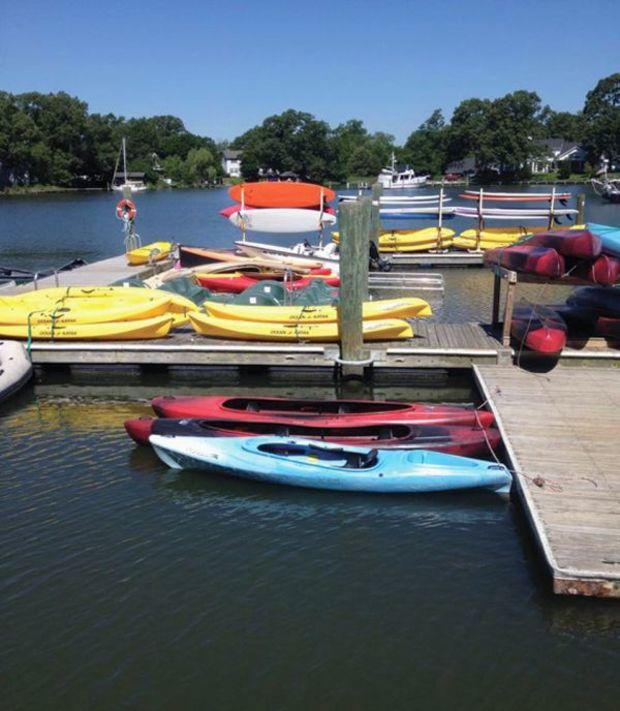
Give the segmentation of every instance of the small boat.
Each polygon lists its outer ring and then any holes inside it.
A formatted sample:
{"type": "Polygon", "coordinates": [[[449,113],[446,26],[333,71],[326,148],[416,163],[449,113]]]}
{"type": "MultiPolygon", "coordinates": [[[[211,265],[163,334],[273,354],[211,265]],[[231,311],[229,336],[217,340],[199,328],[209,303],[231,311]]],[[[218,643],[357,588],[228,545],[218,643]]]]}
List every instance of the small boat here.
{"type": "MultiPolygon", "coordinates": [[[[240,293],[253,286],[261,280],[255,275],[244,274],[240,272],[231,272],[216,274],[196,274],[196,279],[201,286],[215,292],[240,293]]],[[[289,290],[298,290],[308,287],[314,278],[320,278],[329,286],[339,286],[340,282],[339,277],[335,276],[315,275],[310,274],[304,276],[292,274],[288,275],[283,272],[272,272],[263,274],[262,279],[268,279],[281,282],[289,290]]]]}
{"type": "Polygon", "coordinates": [[[466,190],[458,196],[464,199],[481,201],[500,202],[551,202],[551,200],[566,201],[573,197],[571,193],[522,193],[500,192],[488,192],[485,190],[480,191],[470,190],[466,190]]]}
{"type": "Polygon", "coordinates": [[[137,193],[146,191],[147,187],[142,180],[133,180],[128,178],[126,152],[126,140],[123,136],[119,154],[112,179],[112,190],[121,192],[127,190],[131,191],[131,193],[137,193]],[[116,183],[118,164],[122,156],[123,168],[123,183],[116,183]]]}
{"type": "Polygon", "coordinates": [[[0,401],[3,401],[18,391],[33,376],[33,367],[29,357],[23,344],[13,341],[4,340],[0,342],[0,401]]]}
{"type": "MultiPolygon", "coordinates": [[[[202,306],[208,315],[221,318],[272,323],[296,324],[302,322],[313,323],[335,323],[338,319],[338,311],[336,307],[327,305],[271,306],[225,304],[206,301],[202,306]]],[[[422,299],[411,297],[380,300],[364,302],[362,312],[363,320],[370,320],[390,318],[410,318],[432,316],[432,311],[430,305],[422,299]]]]}
{"type": "Polygon", "coordinates": [[[336,221],[335,215],[319,211],[300,208],[266,208],[262,209],[244,209],[232,213],[228,219],[237,228],[243,230],[276,234],[318,232],[324,228],[334,225],[336,221]]]}
{"type": "Polygon", "coordinates": [[[134,249],[126,253],[127,261],[129,265],[142,265],[163,260],[170,256],[174,245],[170,242],[158,241],[134,249]]]}
{"type": "Polygon", "coordinates": [[[349,427],[283,423],[276,421],[252,422],[227,420],[151,418],[146,417],[124,421],[125,428],[130,437],[139,444],[148,445],[150,435],[155,434],[165,436],[217,437],[270,435],[320,440],[350,446],[375,447],[382,449],[425,449],[463,456],[482,456],[499,447],[501,439],[498,429],[467,426],[400,424],[383,424],[354,426],[349,427]]]}
{"type": "Polygon", "coordinates": [[[380,493],[416,493],[478,488],[488,489],[504,495],[510,492],[511,477],[504,465],[426,450],[402,451],[382,450],[359,447],[347,447],[309,440],[283,437],[216,438],[152,436],[149,441],[164,464],[176,469],[193,468],[269,483],[318,489],[380,493]]]}
{"type": "Polygon", "coordinates": [[[550,279],[559,279],[566,271],[564,257],[551,248],[532,246],[525,244],[521,244],[487,250],[484,256],[484,263],[488,266],[500,266],[507,269],[550,279]]]}
{"type": "Polygon", "coordinates": [[[150,401],[156,414],[161,417],[184,418],[206,418],[249,421],[260,421],[285,418],[291,423],[336,424],[340,426],[395,423],[438,424],[491,427],[495,416],[489,411],[476,409],[472,407],[447,404],[410,403],[394,401],[356,400],[327,400],[296,398],[264,397],[243,397],[219,395],[204,396],[159,396],[150,401]]]}
{"type": "Polygon", "coordinates": [[[404,171],[396,171],[395,154],[392,152],[391,163],[390,167],[382,169],[377,179],[378,183],[385,189],[395,189],[416,188],[421,186],[427,181],[429,176],[425,175],[421,176],[416,175],[414,170],[407,167],[404,171]]]}
{"type": "Polygon", "coordinates": [[[338,245],[334,241],[324,246],[320,245],[312,245],[306,241],[290,247],[255,242],[247,240],[239,240],[234,242],[238,250],[247,256],[269,258],[280,258],[288,261],[295,260],[291,263],[299,263],[303,265],[310,263],[314,266],[319,265],[331,267],[334,273],[338,273],[339,267],[338,245]]]}
{"type": "Polygon", "coordinates": [[[170,310],[171,298],[163,296],[150,299],[124,301],[120,297],[118,301],[107,299],[72,299],[65,303],[50,303],[39,309],[18,298],[0,298],[0,324],[12,325],[50,325],[89,324],[141,320],[165,314],[170,310]]]}
{"type": "Polygon", "coordinates": [[[615,256],[620,257],[620,227],[616,227],[598,224],[596,223],[588,223],[587,228],[600,238],[603,246],[603,253],[615,256]]]}
{"type": "Polygon", "coordinates": [[[68,287],[54,287],[24,292],[13,296],[1,297],[0,305],[9,303],[16,305],[21,302],[34,310],[49,310],[50,306],[61,304],[68,306],[77,301],[85,302],[80,307],[98,309],[103,305],[113,307],[128,303],[143,302],[153,303],[164,298],[170,300],[169,311],[173,313],[185,313],[191,310],[198,310],[198,306],[193,302],[179,294],[170,291],[137,287],[105,286],[72,286],[68,287]]]}
{"type": "Polygon", "coordinates": [[[612,318],[616,319],[620,318],[620,288],[589,286],[577,289],[568,297],[566,303],[571,306],[576,307],[590,311],[601,317],[612,318]]]}
{"type": "MultiPolygon", "coordinates": [[[[280,342],[298,342],[302,341],[326,343],[337,342],[340,337],[338,323],[310,323],[303,321],[292,323],[273,323],[254,321],[244,321],[227,318],[219,318],[196,312],[192,312],[187,315],[195,331],[205,336],[235,340],[280,342]]],[[[413,338],[412,326],[406,321],[401,319],[376,319],[362,322],[363,337],[364,341],[384,341],[413,338]]]]}
{"type": "Polygon", "coordinates": [[[300,182],[266,182],[240,183],[229,188],[228,194],[235,202],[240,203],[246,207],[263,208],[312,208],[323,205],[335,199],[335,194],[333,190],[316,184],[300,182]]]}
{"type": "MultiPolygon", "coordinates": [[[[450,246],[455,234],[453,230],[446,228],[430,227],[413,230],[381,230],[379,236],[379,241],[378,246],[381,251],[419,251],[432,249],[437,246],[438,238],[441,247],[446,247],[450,246]]],[[[339,242],[339,232],[332,232],[332,240],[337,243],[339,242]]]]}
{"type": "Polygon", "coordinates": [[[551,308],[544,306],[537,305],[517,304],[514,309],[511,327],[511,334],[517,343],[519,347],[524,346],[533,351],[545,356],[558,355],[566,345],[567,335],[567,327],[565,322],[559,314],[551,308]]]}
{"type": "Polygon", "coordinates": [[[548,247],[556,250],[558,253],[568,257],[573,257],[583,259],[595,259],[601,254],[602,246],[602,240],[587,229],[577,230],[572,228],[567,230],[556,230],[539,233],[527,238],[524,244],[536,246],[548,247]]]}
{"type": "Polygon", "coordinates": [[[571,261],[567,261],[566,266],[567,273],[572,278],[580,279],[589,283],[601,286],[611,286],[620,282],[620,258],[605,254],[601,254],[594,261],[577,260],[571,261]]]}
{"type": "Polygon", "coordinates": [[[594,191],[605,200],[612,203],[620,203],[620,179],[610,179],[606,177],[602,180],[592,179],[591,182],[594,191]]]}
{"type": "Polygon", "coordinates": [[[620,341],[620,318],[611,318],[600,316],[596,321],[594,329],[594,335],[599,336],[614,342],[620,341]]]}
{"type": "Polygon", "coordinates": [[[0,335],[8,338],[46,340],[140,340],[161,338],[167,335],[174,323],[174,319],[169,313],[149,319],[89,324],[66,324],[60,323],[36,325],[26,324],[12,325],[0,324],[0,335]]]}

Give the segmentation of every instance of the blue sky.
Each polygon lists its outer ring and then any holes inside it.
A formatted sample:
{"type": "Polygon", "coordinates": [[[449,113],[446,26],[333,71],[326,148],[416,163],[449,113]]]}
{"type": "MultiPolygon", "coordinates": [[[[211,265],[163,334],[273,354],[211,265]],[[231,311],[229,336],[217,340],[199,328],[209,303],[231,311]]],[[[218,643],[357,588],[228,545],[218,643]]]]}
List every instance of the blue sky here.
{"type": "Polygon", "coordinates": [[[473,96],[493,98],[517,89],[533,90],[556,110],[580,110],[587,91],[602,77],[620,70],[620,0],[521,0],[517,3],[499,0],[399,2],[393,0],[313,2],[266,0],[259,2],[160,0],[141,1],[0,0],[0,89],[12,92],[64,90],[88,102],[91,111],[112,112],[129,117],[167,113],[181,117],[189,130],[218,139],[231,139],[269,116],[289,108],[307,111],[333,125],[351,118],[361,118],[370,130],[386,130],[400,142],[438,107],[449,117],[459,101],[473,96]]]}

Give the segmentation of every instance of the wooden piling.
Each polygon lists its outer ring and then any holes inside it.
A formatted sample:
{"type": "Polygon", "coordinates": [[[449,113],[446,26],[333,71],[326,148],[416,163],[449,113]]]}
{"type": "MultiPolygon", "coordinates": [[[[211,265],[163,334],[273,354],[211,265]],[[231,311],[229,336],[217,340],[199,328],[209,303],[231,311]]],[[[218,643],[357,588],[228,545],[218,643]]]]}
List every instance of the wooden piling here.
{"type": "Polygon", "coordinates": [[[369,238],[371,230],[372,201],[369,197],[355,201],[342,203],[339,208],[340,256],[340,298],[338,308],[338,319],[340,335],[340,362],[342,375],[346,377],[363,377],[365,362],[369,356],[369,351],[364,348],[362,325],[362,304],[367,295],[368,281],[369,238]]]}
{"type": "Polygon", "coordinates": [[[578,212],[577,217],[577,224],[585,224],[585,193],[579,193],[577,196],[577,204],[576,202],[578,212]]]}

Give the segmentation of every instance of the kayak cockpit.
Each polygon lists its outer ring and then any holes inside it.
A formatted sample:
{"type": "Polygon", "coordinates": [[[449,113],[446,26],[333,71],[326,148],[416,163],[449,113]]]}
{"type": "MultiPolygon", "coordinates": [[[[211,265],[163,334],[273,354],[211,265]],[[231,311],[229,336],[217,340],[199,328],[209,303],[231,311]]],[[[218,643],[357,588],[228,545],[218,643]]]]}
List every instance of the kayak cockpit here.
{"type": "Polygon", "coordinates": [[[322,447],[309,444],[290,442],[271,442],[262,444],[257,447],[258,452],[271,456],[314,466],[325,466],[346,469],[370,469],[378,463],[378,457],[379,453],[377,449],[363,450],[358,451],[337,447],[322,447]]]}

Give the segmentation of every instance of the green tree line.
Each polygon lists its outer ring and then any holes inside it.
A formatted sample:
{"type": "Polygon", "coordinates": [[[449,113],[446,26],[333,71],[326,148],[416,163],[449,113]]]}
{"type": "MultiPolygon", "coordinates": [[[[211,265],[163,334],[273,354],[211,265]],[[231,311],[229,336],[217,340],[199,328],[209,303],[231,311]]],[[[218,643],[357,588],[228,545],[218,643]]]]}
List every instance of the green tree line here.
{"type": "Polygon", "coordinates": [[[15,95],[0,91],[0,172],[6,182],[10,179],[18,183],[63,186],[86,184],[104,186],[111,181],[118,158],[122,136],[127,138],[128,171],[145,172],[148,182],[157,182],[160,172],[178,183],[193,184],[215,179],[221,174],[221,154],[213,139],[194,135],[186,129],[181,119],[170,115],[127,119],[111,114],[89,113],[86,103],[63,92],[48,94],[32,92],[15,95]]]}
{"type": "MultiPolygon", "coordinates": [[[[585,148],[593,167],[605,156],[611,160],[620,157],[620,72],[601,79],[584,98],[583,110],[574,113],[553,111],[533,92],[518,90],[493,100],[474,98],[464,100],[455,108],[448,122],[439,108],[398,146],[392,134],[368,131],[361,120],[353,119],[333,127],[309,113],[291,110],[269,117],[231,142],[229,147],[243,151],[242,170],[244,179],[255,179],[261,170],[289,171],[314,182],[341,181],[353,176],[375,177],[394,151],[399,163],[412,165],[418,173],[442,174],[451,163],[472,156],[479,176],[515,176],[528,171],[527,162],[542,155],[539,139],[554,137],[577,142],[585,148]]],[[[122,136],[127,138],[129,170],[144,171],[152,183],[162,174],[178,184],[201,184],[221,177],[222,145],[188,131],[180,118],[169,116],[127,119],[110,114],[89,113],[87,104],[63,92],[55,94],[28,93],[15,95],[0,91],[0,174],[23,182],[64,186],[83,181],[100,186],[110,182],[122,136]]]]}

